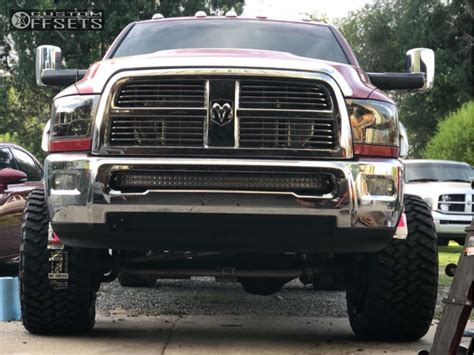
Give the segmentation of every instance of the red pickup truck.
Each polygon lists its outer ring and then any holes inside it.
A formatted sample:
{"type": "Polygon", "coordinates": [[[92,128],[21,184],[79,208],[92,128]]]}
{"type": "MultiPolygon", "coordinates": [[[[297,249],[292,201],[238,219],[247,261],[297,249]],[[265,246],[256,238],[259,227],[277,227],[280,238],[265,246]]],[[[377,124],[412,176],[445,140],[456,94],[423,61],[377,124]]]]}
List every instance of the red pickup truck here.
{"type": "Polygon", "coordinates": [[[350,322],[356,335],[366,338],[407,340],[421,338],[429,327],[435,306],[438,270],[435,232],[430,212],[423,199],[403,194],[403,163],[398,159],[403,142],[395,103],[380,90],[427,90],[433,85],[434,53],[421,47],[407,52],[407,73],[367,73],[361,68],[347,42],[334,27],[324,24],[228,16],[208,17],[200,12],[196,17],[163,19],[160,15],[151,20],[132,23],[122,31],[103,58],[88,69],[60,69],[61,51],[55,46],[41,46],[37,51],[37,80],[40,85],[69,85],[52,102],[52,117],[43,137],[50,151],[45,163],[45,189],[32,192],[24,216],[21,280],[22,319],[27,330],[37,333],[85,332],[94,325],[95,294],[101,282],[113,280],[119,273],[144,285],[161,277],[211,276],[237,279],[247,292],[269,296],[295,277],[312,281],[324,274],[344,275],[350,322]],[[396,233],[405,228],[408,223],[408,233],[396,233]]]}

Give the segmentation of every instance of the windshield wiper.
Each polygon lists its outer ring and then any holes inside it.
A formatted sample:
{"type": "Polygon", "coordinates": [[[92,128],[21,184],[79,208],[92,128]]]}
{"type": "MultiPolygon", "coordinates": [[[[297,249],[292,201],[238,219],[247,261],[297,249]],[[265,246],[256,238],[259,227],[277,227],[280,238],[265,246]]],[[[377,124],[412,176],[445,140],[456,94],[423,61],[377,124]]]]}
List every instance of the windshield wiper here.
{"type": "Polygon", "coordinates": [[[439,181],[438,179],[430,178],[419,178],[417,179],[412,179],[407,181],[408,183],[413,182],[434,182],[439,181]]]}
{"type": "Polygon", "coordinates": [[[464,182],[468,183],[471,181],[464,179],[446,179],[441,181],[452,182],[464,182]]]}

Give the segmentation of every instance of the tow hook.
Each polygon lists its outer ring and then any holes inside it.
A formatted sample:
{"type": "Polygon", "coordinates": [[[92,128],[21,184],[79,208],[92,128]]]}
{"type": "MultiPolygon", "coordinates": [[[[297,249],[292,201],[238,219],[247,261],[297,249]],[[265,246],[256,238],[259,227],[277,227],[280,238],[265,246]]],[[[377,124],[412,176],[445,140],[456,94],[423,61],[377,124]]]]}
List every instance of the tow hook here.
{"type": "Polygon", "coordinates": [[[58,236],[52,229],[49,223],[48,234],[48,241],[47,248],[49,252],[49,257],[50,269],[48,275],[49,283],[51,288],[58,290],[68,288],[69,273],[68,272],[68,252],[65,250],[64,245],[60,240],[58,236]]]}

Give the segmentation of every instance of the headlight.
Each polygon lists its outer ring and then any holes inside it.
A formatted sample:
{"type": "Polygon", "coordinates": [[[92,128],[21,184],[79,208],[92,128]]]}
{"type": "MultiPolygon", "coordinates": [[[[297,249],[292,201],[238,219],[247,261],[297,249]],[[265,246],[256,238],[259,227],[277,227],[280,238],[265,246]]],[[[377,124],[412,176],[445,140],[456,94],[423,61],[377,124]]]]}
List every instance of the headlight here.
{"type": "Polygon", "coordinates": [[[442,202],[439,206],[441,210],[446,212],[449,211],[449,205],[447,204],[442,204],[442,202]]]}
{"type": "Polygon", "coordinates": [[[439,208],[443,211],[449,211],[450,204],[449,201],[451,201],[451,196],[449,195],[441,195],[439,199],[439,208]]]}
{"type": "Polygon", "coordinates": [[[390,103],[372,100],[362,100],[348,99],[346,102],[351,124],[354,147],[355,155],[392,156],[397,157],[399,152],[399,127],[397,110],[395,106],[390,103]]]}
{"type": "Polygon", "coordinates": [[[51,140],[67,138],[79,138],[90,137],[92,121],[96,111],[99,99],[99,95],[77,95],[75,96],[68,96],[57,99],[53,102],[50,135],[51,140]]]}

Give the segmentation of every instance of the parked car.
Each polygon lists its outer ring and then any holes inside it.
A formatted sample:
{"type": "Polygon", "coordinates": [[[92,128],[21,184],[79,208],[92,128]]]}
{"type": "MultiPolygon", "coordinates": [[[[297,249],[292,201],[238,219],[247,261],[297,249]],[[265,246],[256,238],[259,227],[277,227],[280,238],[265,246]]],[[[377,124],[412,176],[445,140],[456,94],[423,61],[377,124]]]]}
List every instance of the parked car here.
{"type": "Polygon", "coordinates": [[[43,169],[41,164],[37,161],[33,155],[21,147],[14,144],[0,142],[0,273],[9,273],[14,272],[18,265],[22,216],[28,194],[34,189],[43,187],[42,181],[43,169]]]}
{"type": "Polygon", "coordinates": [[[438,244],[447,246],[450,240],[456,241],[463,246],[466,234],[465,228],[469,226],[474,215],[474,191],[471,179],[472,170],[468,164],[460,162],[440,160],[405,160],[405,178],[406,182],[405,189],[407,193],[417,195],[421,197],[427,202],[431,209],[435,225],[438,238],[438,244]]]}
{"type": "Polygon", "coordinates": [[[365,338],[412,340],[422,337],[430,326],[436,301],[438,273],[435,230],[429,208],[419,196],[403,195],[403,166],[399,158],[401,140],[396,105],[381,89],[429,90],[434,79],[434,52],[421,47],[407,51],[407,73],[365,73],[344,38],[334,27],[326,24],[237,17],[232,13],[224,17],[207,17],[201,12],[195,17],[138,21],[126,27],[101,61],[85,69],[60,69],[61,53],[57,46],[40,46],[37,51],[37,78],[39,85],[71,85],[57,95],[52,103],[52,117],[44,138],[49,151],[45,164],[45,190],[33,191],[27,204],[22,248],[36,253],[22,253],[21,276],[22,319],[27,330],[39,333],[82,332],[94,325],[95,294],[101,282],[113,280],[118,274],[145,282],[163,277],[210,276],[237,279],[248,293],[267,295],[279,291],[286,282],[302,276],[310,282],[323,272],[340,272],[345,274],[349,317],[354,333],[365,338]]]}

